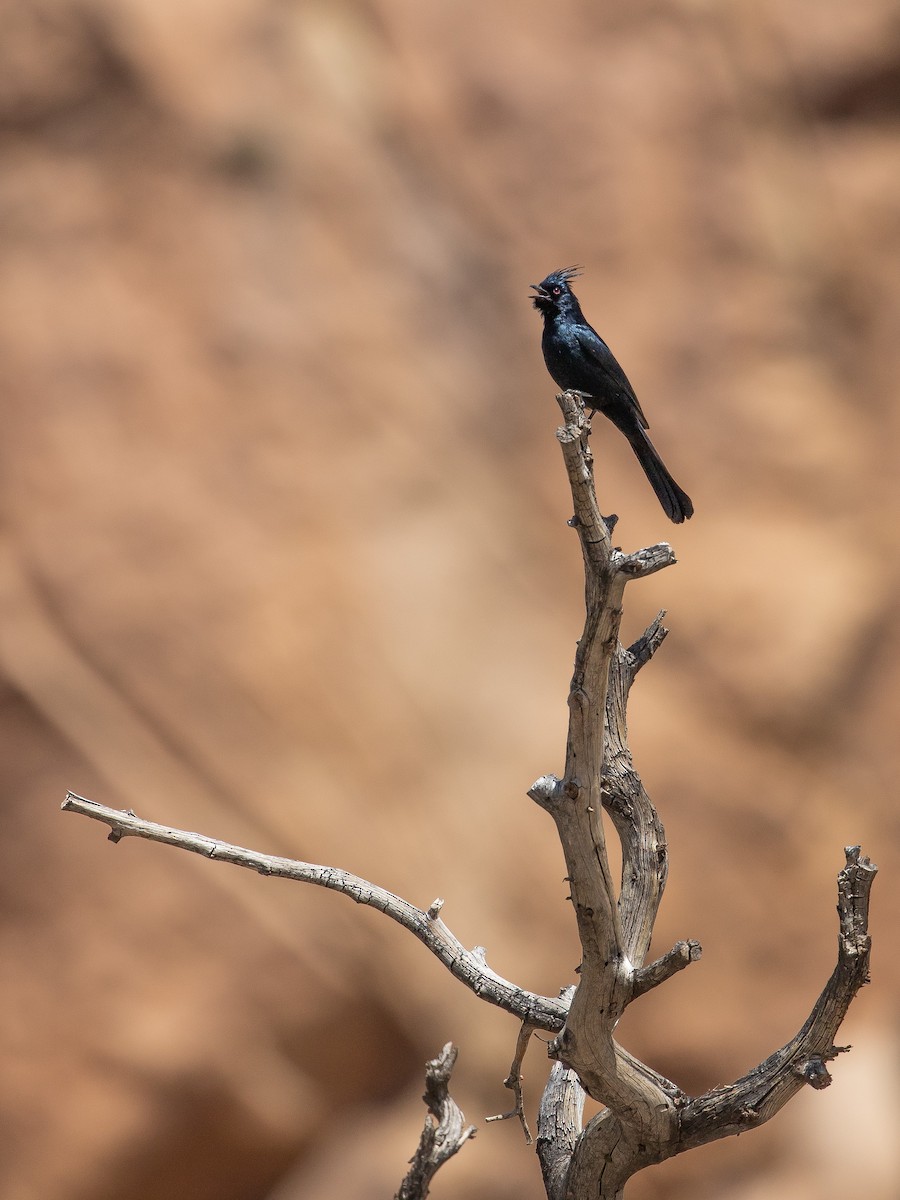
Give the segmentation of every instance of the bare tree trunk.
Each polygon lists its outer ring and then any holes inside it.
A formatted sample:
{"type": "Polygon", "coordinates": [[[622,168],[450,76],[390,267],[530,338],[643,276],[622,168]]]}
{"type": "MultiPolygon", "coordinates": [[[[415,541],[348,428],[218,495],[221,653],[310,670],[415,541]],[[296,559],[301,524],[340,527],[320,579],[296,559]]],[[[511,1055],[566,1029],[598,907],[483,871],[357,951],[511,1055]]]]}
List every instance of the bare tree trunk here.
{"type": "MultiPolygon", "coordinates": [[[[837,1052],[832,1043],[849,1003],[868,977],[868,895],[875,868],[852,848],[839,881],[841,931],[839,965],[800,1034],[743,1079],[694,1100],[619,1046],[612,1035],[627,1004],[701,956],[697,942],[680,943],[649,967],[644,965],[668,871],[664,828],[632,765],[627,743],[626,703],[632,682],[666,636],[659,617],[627,651],[617,642],[625,584],[674,563],[674,555],[665,543],[626,557],[611,546],[611,521],[601,516],[594,490],[589,420],[580,397],[566,392],[558,397],[565,423],[558,433],[570,483],[585,569],[586,617],[569,695],[570,716],[564,777],[542,776],[528,794],[554,818],[564,851],[583,954],[580,977],[563,1029],[551,1044],[549,1054],[574,1072],[589,1095],[607,1106],[582,1132],[572,1147],[564,1188],[557,1190],[558,1172],[545,1182],[550,1200],[618,1200],[633,1173],[695,1146],[753,1127],[774,1115],[805,1083],[823,1087],[829,1078],[823,1063],[837,1052]],[[622,877],[617,896],[608,863],[601,809],[607,810],[622,846],[622,877]]],[[[547,1091],[556,1096],[559,1084],[551,1078],[547,1091]]],[[[561,1147],[570,1141],[568,1130],[559,1136],[561,1147]]]]}

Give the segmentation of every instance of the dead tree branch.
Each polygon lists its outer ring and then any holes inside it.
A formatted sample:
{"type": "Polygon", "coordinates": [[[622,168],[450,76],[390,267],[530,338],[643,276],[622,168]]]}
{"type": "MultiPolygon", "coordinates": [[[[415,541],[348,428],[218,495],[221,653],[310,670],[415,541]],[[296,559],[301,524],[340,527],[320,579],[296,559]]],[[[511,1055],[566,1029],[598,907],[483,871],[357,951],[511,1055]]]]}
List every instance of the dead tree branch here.
{"type": "MultiPolygon", "coordinates": [[[[644,963],[667,876],[667,851],[662,823],[633,766],[627,743],[626,706],[631,683],[665,638],[661,614],[626,651],[617,641],[625,583],[675,562],[669,546],[659,545],[627,557],[613,547],[595,497],[589,423],[579,396],[565,392],[557,397],[566,424],[558,433],[571,488],[585,571],[586,620],[577,652],[569,699],[570,715],[564,778],[547,775],[538,780],[528,794],[553,817],[563,846],[583,951],[580,977],[563,1030],[550,1045],[550,1055],[572,1070],[588,1093],[607,1106],[572,1143],[567,1171],[563,1172],[564,1152],[541,1154],[545,1185],[550,1200],[620,1200],[627,1179],[638,1170],[693,1147],[766,1121],[805,1084],[827,1086],[826,1060],[834,1055],[833,1038],[853,996],[868,976],[868,894],[875,868],[854,849],[840,878],[841,948],[837,968],[807,1023],[794,1039],[743,1079],[694,1100],[617,1044],[612,1034],[626,1005],[700,957],[699,943],[683,941],[647,967],[644,963]],[[621,844],[623,865],[619,894],[614,894],[600,807],[607,811],[621,844]]],[[[559,1077],[549,1085],[545,1101],[552,1114],[560,1088],[559,1077]]],[[[550,1139],[547,1144],[566,1145],[566,1139],[550,1139]]]]}
{"type": "MultiPolygon", "coordinates": [[[[551,1044],[550,1053],[575,1071],[586,1091],[610,1109],[605,1128],[615,1119],[616,1158],[624,1162],[648,1147],[671,1144],[677,1133],[676,1087],[620,1049],[612,1034],[634,991],[635,970],[642,967],[666,877],[666,848],[661,824],[635,773],[626,746],[625,704],[634,674],[663,638],[658,619],[633,651],[620,653],[618,637],[625,583],[674,563],[672,549],[665,543],[627,557],[612,546],[608,528],[596,502],[589,426],[582,399],[570,392],[558,397],[566,424],[558,432],[576,511],[570,523],[578,530],[584,563],[586,620],[577,651],[569,698],[569,723],[564,777],[543,776],[528,794],[553,817],[563,848],[583,953],[579,982],[563,1030],[551,1044]],[[605,802],[622,841],[623,863],[621,896],[617,897],[609,865],[602,816],[605,802]]],[[[573,1158],[573,1168],[578,1164],[580,1139],[573,1158]]],[[[600,1196],[617,1194],[604,1186],[600,1196]]]]}
{"type": "Polygon", "coordinates": [[[727,1087],[717,1088],[687,1103],[680,1118],[683,1150],[751,1129],[772,1118],[805,1084],[821,1090],[832,1082],[825,1064],[847,1048],[834,1046],[834,1040],[851,1002],[861,987],[868,982],[871,941],[868,931],[869,895],[877,869],[855,846],[845,848],[846,864],[838,876],[839,951],[836,967],[808,1018],[796,1036],[748,1074],[727,1087]]]}
{"type": "Polygon", "coordinates": [[[438,916],[444,902],[438,899],[425,911],[385,889],[343,870],[260,853],[202,835],[147,821],[130,812],[107,807],[70,792],[61,806],[63,810],[81,814],[110,826],[109,840],[116,843],[129,835],[169,845],[218,861],[226,862],[252,870],[262,875],[290,879],[326,888],[348,896],[357,903],[375,908],[411,932],[460,980],[479,997],[509,1012],[533,1027],[553,1031],[561,1029],[567,1007],[561,999],[539,996],[503,979],[487,966],[482,947],[467,950],[438,916]]]}
{"type": "Polygon", "coordinates": [[[448,1042],[439,1056],[426,1064],[426,1088],[423,1099],[427,1106],[429,1115],[426,1119],[416,1152],[410,1162],[410,1168],[393,1200],[424,1200],[428,1195],[431,1182],[438,1169],[459,1151],[464,1143],[476,1135],[476,1127],[464,1125],[465,1116],[449,1095],[449,1080],[458,1055],[458,1049],[448,1042]]]}
{"type": "Polygon", "coordinates": [[[536,1148],[541,1167],[544,1185],[548,1200],[564,1200],[567,1179],[574,1149],[580,1135],[586,1094],[575,1072],[557,1060],[553,1066],[541,1100],[538,1119],[538,1135],[536,1148]]]}
{"type": "MultiPolygon", "coordinates": [[[[563,776],[542,775],[527,794],[553,817],[562,846],[582,951],[579,983],[553,999],[526,991],[489,970],[481,947],[468,951],[440,920],[441,900],[424,910],[346,871],[264,855],[203,836],[148,822],[69,793],[62,807],[108,824],[112,841],[135,835],[271,875],[326,887],[379,910],[412,933],[477,996],[514,1014],[522,1024],[507,1084],[515,1095],[515,1111],[526,1131],[521,1066],[533,1030],[555,1032],[548,1054],[555,1060],[540,1106],[536,1147],[548,1200],[621,1200],[627,1180],[638,1170],[699,1145],[750,1129],[771,1118],[805,1084],[820,1090],[831,1082],[826,1064],[844,1049],[833,1042],[852,999],[867,980],[870,949],[868,926],[869,894],[876,869],[856,846],[849,848],[838,881],[840,927],[838,961],[830,979],[798,1035],[741,1079],[695,1098],[630,1054],[613,1037],[625,1006],[701,957],[697,941],[681,941],[655,961],[645,964],[669,868],[664,827],[634,767],[627,740],[626,706],[633,681],[667,636],[661,613],[628,649],[618,642],[625,584],[675,563],[666,542],[626,556],[610,542],[615,519],[602,517],[595,495],[589,424],[581,397],[565,392],[558,397],[565,424],[557,433],[570,483],[585,572],[585,625],[577,650],[568,701],[569,720],[563,776]],[[618,889],[608,864],[604,811],[621,843],[622,869],[618,889]],[[606,1107],[581,1129],[585,1091],[606,1107]]],[[[449,1047],[429,1067],[434,1090],[425,1096],[438,1127],[428,1122],[414,1164],[419,1183],[404,1181],[399,1200],[424,1197],[433,1171],[471,1135],[445,1088],[456,1053],[449,1047]]]]}
{"type": "Polygon", "coordinates": [[[522,1064],[535,1027],[524,1022],[520,1029],[513,1060],[508,1074],[503,1083],[504,1086],[513,1092],[515,1103],[514,1110],[486,1117],[488,1123],[514,1118],[518,1118],[524,1132],[526,1144],[532,1144],[533,1140],[525,1113],[522,1064]]]}

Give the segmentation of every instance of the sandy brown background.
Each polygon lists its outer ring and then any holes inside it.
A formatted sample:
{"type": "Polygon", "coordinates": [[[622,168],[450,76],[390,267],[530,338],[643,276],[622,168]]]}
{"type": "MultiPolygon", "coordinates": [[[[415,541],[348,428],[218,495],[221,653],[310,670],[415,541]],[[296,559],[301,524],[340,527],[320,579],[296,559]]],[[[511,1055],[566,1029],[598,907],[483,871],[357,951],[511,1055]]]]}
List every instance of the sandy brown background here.
{"type": "MultiPolygon", "coordinates": [[[[689,526],[669,527],[621,437],[597,429],[601,498],[628,550],[670,536],[680,565],[629,589],[625,632],[635,634],[664,605],[672,635],[632,696],[632,746],[671,839],[671,880],[658,927],[660,952],[680,936],[702,940],[704,960],[629,1011],[621,1040],[692,1092],[739,1075],[795,1032],[834,964],[835,882],[844,844],[860,842],[882,869],[874,889],[874,981],[853,1007],[830,1092],[803,1094],[771,1127],[647,1171],[629,1188],[634,1200],[897,1200],[898,1169],[898,600],[900,20],[888,0],[495,1],[15,0],[3,6],[0,46],[0,488],[0,750],[2,754],[2,1195],[8,1200],[372,1200],[392,1195],[419,1134],[423,1062],[451,1038],[462,1048],[454,1091],[471,1120],[502,1109],[516,1025],[466,992],[408,935],[347,901],[133,841],[110,847],[98,825],[58,812],[65,789],[260,849],[348,867],[424,905],[443,895],[447,923],[504,975],[548,993],[570,982],[579,955],[551,823],[524,795],[537,775],[562,766],[567,681],[580,620],[580,563],[554,430],[558,419],[526,285],[564,263],[585,263],[580,297],[632,377],[664,456],[697,505],[689,526]]],[[[535,1159],[511,1123],[487,1126],[436,1181],[441,1200],[524,1200],[542,1195],[535,1159]]],[[[532,1112],[547,1068],[537,1043],[525,1064],[532,1112]]]]}

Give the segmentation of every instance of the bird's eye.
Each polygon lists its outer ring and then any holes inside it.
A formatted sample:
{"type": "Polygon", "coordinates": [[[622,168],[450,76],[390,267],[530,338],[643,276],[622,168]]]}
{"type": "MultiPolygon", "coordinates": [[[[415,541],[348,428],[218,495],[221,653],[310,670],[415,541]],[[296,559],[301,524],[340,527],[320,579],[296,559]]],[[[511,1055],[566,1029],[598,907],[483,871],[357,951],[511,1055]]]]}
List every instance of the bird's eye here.
{"type": "Polygon", "coordinates": [[[558,296],[562,294],[562,289],[558,284],[551,289],[553,296],[558,296]]]}

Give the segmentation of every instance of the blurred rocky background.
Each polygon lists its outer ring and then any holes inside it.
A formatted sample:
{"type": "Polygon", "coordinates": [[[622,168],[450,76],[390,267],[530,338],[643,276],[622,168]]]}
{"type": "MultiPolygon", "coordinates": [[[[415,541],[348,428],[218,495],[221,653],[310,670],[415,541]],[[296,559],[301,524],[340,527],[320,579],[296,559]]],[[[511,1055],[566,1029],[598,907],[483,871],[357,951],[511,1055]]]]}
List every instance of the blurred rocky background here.
{"type": "MultiPolygon", "coordinates": [[[[898,599],[900,17],[889,0],[419,3],[415,0],[6,0],[0,39],[0,488],[0,745],[2,749],[2,1192],[6,1200],[376,1200],[393,1194],[419,1136],[424,1062],[452,1038],[461,1051],[452,1091],[472,1121],[505,1109],[516,1025],[466,992],[406,933],[346,900],[132,840],[112,848],[97,824],[58,812],[65,790],[258,849],[346,867],[424,905],[442,895],[448,925],[503,975],[548,994],[571,982],[579,955],[552,823],[524,795],[537,775],[562,767],[568,676],[582,615],[580,562],[555,433],[558,417],[527,284],[572,261],[586,265],[578,294],[634,381],[664,458],[697,504],[689,526],[669,527],[621,436],[596,422],[600,498],[626,549],[670,537],[680,565],[629,589],[625,633],[635,635],[664,606],[672,634],[631,698],[632,747],[671,840],[671,875],[655,948],[699,937],[704,960],[628,1011],[621,1040],[692,1093],[739,1076],[800,1027],[836,958],[835,882],[844,844],[860,842],[882,869],[873,893],[874,981],[852,1009],[830,1091],[803,1094],[769,1127],[648,1170],[630,1186],[632,1200],[897,1200],[898,1083],[898,599]]],[[[513,1123],[487,1125],[435,1181],[442,1200],[521,1200],[542,1195],[536,1160],[513,1123]]],[[[538,1041],[524,1064],[532,1117],[547,1069],[538,1041]]]]}

